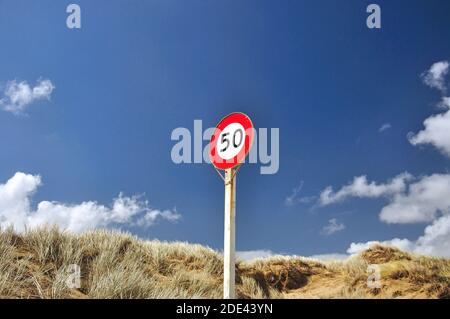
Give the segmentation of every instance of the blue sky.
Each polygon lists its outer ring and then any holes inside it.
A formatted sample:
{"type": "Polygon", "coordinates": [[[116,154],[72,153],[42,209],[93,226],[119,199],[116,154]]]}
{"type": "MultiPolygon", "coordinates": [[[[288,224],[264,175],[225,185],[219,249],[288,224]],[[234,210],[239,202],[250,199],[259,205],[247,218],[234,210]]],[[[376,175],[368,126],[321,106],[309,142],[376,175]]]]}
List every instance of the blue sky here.
{"type": "MultiPolygon", "coordinates": [[[[209,164],[175,165],[169,155],[175,142],[170,139],[171,131],[179,126],[193,129],[194,119],[202,119],[204,127],[214,126],[223,115],[235,111],[246,112],[257,128],[280,128],[280,169],[275,175],[261,175],[257,164],[246,164],[239,172],[237,183],[237,249],[243,251],[264,249],[280,253],[311,255],[346,251],[351,243],[398,238],[416,241],[436,219],[396,223],[380,221],[380,211],[393,200],[394,193],[370,197],[352,196],[332,205],[319,205],[319,195],[329,185],[336,191],[358,176],[367,175],[367,179],[381,184],[406,171],[420,181],[421,177],[448,173],[449,157],[432,145],[412,145],[406,135],[422,131],[424,119],[443,111],[435,106],[447,93],[424,84],[423,74],[436,62],[450,60],[450,3],[446,1],[276,1],[186,1],[148,0],[73,1],[81,6],[82,29],[67,29],[66,24],[68,1],[0,1],[0,98],[12,80],[38,86],[39,79],[49,79],[54,87],[49,98],[37,99],[28,105],[23,115],[0,111],[0,184],[4,184],[17,172],[42,176],[42,185],[30,196],[32,208],[42,201],[56,201],[68,206],[92,200],[107,207],[121,191],[128,197],[140,193],[153,209],[175,211],[182,217],[175,222],[163,217],[151,227],[123,224],[119,226],[142,237],[195,242],[221,249],[223,241],[223,184],[209,164]],[[382,29],[367,29],[366,6],[374,2],[382,8],[382,29]],[[300,184],[297,198],[310,198],[309,202],[286,205],[285,201],[300,184]],[[346,226],[330,235],[323,230],[331,221],[346,226]],[[387,122],[392,126],[382,132],[378,130],[387,122]]],[[[447,206],[439,206],[434,217],[445,216],[447,206]]]]}

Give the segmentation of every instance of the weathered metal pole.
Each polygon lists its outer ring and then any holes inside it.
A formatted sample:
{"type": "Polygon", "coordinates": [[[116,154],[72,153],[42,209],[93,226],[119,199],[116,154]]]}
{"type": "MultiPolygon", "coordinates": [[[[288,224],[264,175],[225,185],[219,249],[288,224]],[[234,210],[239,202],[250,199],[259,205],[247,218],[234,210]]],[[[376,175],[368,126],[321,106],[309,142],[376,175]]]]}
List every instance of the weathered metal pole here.
{"type": "Polygon", "coordinates": [[[225,208],[224,212],[225,217],[224,222],[224,299],[235,299],[235,206],[236,200],[235,196],[236,190],[236,179],[235,168],[225,169],[225,208]]]}

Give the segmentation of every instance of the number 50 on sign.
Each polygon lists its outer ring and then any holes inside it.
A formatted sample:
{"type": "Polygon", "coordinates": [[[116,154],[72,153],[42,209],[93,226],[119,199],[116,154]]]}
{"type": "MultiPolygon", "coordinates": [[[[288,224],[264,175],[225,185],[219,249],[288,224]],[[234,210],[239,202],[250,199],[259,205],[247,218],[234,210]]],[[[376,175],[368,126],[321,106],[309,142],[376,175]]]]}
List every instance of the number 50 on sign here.
{"type": "Polygon", "coordinates": [[[252,122],[248,116],[242,113],[237,112],[229,115],[222,119],[217,126],[211,139],[210,148],[210,156],[212,164],[218,169],[224,170],[236,167],[245,159],[252,145],[254,135],[252,122]]]}

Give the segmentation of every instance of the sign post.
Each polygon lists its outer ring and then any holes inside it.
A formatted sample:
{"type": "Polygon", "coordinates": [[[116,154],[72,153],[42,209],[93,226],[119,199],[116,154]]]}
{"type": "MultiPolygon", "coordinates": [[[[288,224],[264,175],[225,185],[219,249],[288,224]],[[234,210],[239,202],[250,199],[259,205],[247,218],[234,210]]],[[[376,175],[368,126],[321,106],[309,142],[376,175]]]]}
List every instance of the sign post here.
{"type": "Polygon", "coordinates": [[[224,288],[223,286],[224,299],[235,299],[235,202],[236,182],[235,169],[231,168],[225,171],[225,189],[224,232],[224,288]]]}
{"type": "Polygon", "coordinates": [[[224,286],[223,284],[224,299],[235,299],[235,218],[236,196],[236,175],[239,168],[249,151],[253,141],[253,125],[249,117],[242,113],[232,113],[220,121],[215,130],[211,138],[210,149],[210,154],[211,162],[217,170],[225,170],[225,177],[218,171],[224,182],[225,188],[224,217],[224,286]]]}

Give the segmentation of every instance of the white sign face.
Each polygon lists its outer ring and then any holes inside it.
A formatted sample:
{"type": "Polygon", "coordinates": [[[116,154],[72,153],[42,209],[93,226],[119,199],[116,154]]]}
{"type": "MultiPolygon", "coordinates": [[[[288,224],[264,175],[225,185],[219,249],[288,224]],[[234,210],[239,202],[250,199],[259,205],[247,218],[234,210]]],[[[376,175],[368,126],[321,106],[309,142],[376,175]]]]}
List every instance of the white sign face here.
{"type": "Polygon", "coordinates": [[[225,160],[229,160],[235,157],[241,151],[244,146],[245,138],[245,130],[243,126],[239,123],[231,123],[223,129],[219,136],[216,147],[218,154],[221,158],[225,160]]]}

